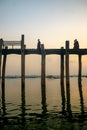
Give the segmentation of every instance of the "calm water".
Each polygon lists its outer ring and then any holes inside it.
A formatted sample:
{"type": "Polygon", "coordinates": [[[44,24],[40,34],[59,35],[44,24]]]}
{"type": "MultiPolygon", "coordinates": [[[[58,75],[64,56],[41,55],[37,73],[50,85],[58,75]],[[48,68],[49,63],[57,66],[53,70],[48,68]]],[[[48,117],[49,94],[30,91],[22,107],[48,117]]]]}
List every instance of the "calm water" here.
{"type": "Polygon", "coordinates": [[[70,84],[69,99],[67,100],[66,90],[66,86],[64,82],[64,84],[65,94],[62,90],[62,94],[61,91],[60,79],[52,79],[46,78],[46,84],[42,86],[41,83],[41,79],[39,78],[26,78],[25,85],[26,86],[21,86],[21,79],[19,78],[10,79],[6,79],[5,86],[3,86],[3,90],[1,87],[0,91],[1,95],[0,104],[0,130],[22,130],[20,129],[27,130],[87,130],[87,79],[86,77],[82,77],[82,82],[78,83],[78,79],[77,77],[74,77],[70,78],[70,84]]]}

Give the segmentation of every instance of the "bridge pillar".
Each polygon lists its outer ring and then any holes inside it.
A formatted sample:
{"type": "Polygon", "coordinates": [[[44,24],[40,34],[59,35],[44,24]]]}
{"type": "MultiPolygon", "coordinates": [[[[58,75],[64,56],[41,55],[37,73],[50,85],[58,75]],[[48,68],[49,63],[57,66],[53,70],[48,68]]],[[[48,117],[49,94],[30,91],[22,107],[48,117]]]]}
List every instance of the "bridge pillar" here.
{"type": "MultiPolygon", "coordinates": [[[[6,65],[7,54],[5,53],[3,57],[3,61],[2,72],[2,86],[5,86],[5,77],[6,65]]],[[[9,48],[5,47],[5,50],[9,48]]]]}
{"type": "Polygon", "coordinates": [[[44,48],[44,44],[41,44],[41,55],[42,53],[41,58],[41,84],[45,84],[45,57],[46,57],[44,48]]]}
{"type": "MultiPolygon", "coordinates": [[[[64,114],[65,110],[65,96],[64,83],[64,54],[61,54],[60,57],[60,81],[61,87],[61,91],[62,105],[62,111],[64,114]]],[[[61,51],[63,51],[63,48],[61,46],[61,51]]]]}
{"type": "Polygon", "coordinates": [[[1,68],[2,56],[2,51],[3,39],[0,39],[0,78],[1,76],[1,68]]]}
{"type": "MultiPolygon", "coordinates": [[[[61,84],[64,84],[64,54],[61,54],[60,57],[60,76],[61,84]]],[[[64,48],[61,48],[61,52],[63,49],[64,48]]]]}
{"type": "Polygon", "coordinates": [[[66,41],[66,46],[65,59],[65,64],[66,78],[66,89],[67,103],[67,110],[71,116],[71,110],[70,97],[70,84],[69,71],[69,50],[68,52],[69,48],[69,41],[66,41]]]}
{"type": "Polygon", "coordinates": [[[24,86],[25,82],[25,51],[24,53],[25,49],[24,40],[24,35],[22,35],[21,38],[21,82],[24,86]]]}
{"type": "Polygon", "coordinates": [[[78,65],[79,63],[78,75],[79,80],[81,80],[82,70],[82,55],[78,55],[78,65]]]}
{"type": "Polygon", "coordinates": [[[70,80],[69,82],[69,50],[68,52],[69,48],[69,41],[66,41],[66,46],[65,59],[65,65],[66,77],[66,84],[69,84],[70,80]]]}

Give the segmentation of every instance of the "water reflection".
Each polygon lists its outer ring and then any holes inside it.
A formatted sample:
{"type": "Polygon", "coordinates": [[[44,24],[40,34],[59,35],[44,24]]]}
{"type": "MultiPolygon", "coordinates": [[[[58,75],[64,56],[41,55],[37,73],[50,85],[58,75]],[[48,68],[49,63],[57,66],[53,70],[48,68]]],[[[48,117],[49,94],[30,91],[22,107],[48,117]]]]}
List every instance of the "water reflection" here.
{"type": "Polygon", "coordinates": [[[6,124],[7,124],[7,120],[6,115],[7,115],[6,108],[5,95],[5,84],[3,84],[1,88],[2,90],[2,103],[1,107],[2,105],[1,112],[1,120],[3,125],[6,124]]]}
{"type": "MultiPolygon", "coordinates": [[[[69,115],[69,118],[72,119],[72,114],[71,107],[70,94],[70,83],[69,79],[66,79],[66,92],[67,104],[67,111],[69,115]]],[[[67,78],[67,77],[66,76],[66,78],[67,78]]]]}
{"type": "Polygon", "coordinates": [[[5,86],[3,84],[2,89],[2,111],[4,117],[6,114],[6,110],[5,97],[5,86]]]}
{"type": "Polygon", "coordinates": [[[64,82],[65,81],[61,82],[61,93],[62,105],[62,113],[65,114],[65,93],[64,86],[64,82]]]}
{"type": "Polygon", "coordinates": [[[46,98],[46,84],[45,80],[42,80],[41,78],[41,91],[42,103],[41,101],[42,105],[42,114],[45,115],[47,111],[46,98]]]}
{"type": "Polygon", "coordinates": [[[22,121],[22,125],[25,126],[26,118],[25,119],[26,112],[24,111],[26,111],[25,98],[25,81],[22,85],[21,83],[21,113],[22,121]]]}
{"type": "MultiPolygon", "coordinates": [[[[70,96],[70,86],[68,83],[66,87],[67,87],[66,94],[67,92],[66,98],[65,96],[64,83],[61,83],[61,100],[62,102],[61,107],[61,111],[63,115],[67,110],[68,113],[72,115],[71,105],[70,96]],[[66,99],[67,97],[67,101],[66,99]]],[[[42,110],[42,114],[44,115],[48,112],[47,108],[46,97],[46,83],[41,80],[41,100],[42,110]]],[[[25,92],[25,84],[23,84],[25,83],[21,84],[21,116],[24,123],[26,120],[25,115],[27,114],[26,111],[26,107],[25,92]]],[[[78,86],[80,99],[81,113],[83,116],[84,114],[84,102],[83,98],[82,85],[82,80],[78,78],[78,86]]],[[[6,115],[7,115],[6,109],[6,105],[5,96],[6,98],[5,93],[5,84],[2,84],[1,91],[2,89],[2,103],[1,114],[4,118],[5,116],[6,115]]]]}
{"type": "Polygon", "coordinates": [[[82,116],[84,116],[84,102],[83,98],[82,85],[82,81],[81,77],[78,77],[78,86],[80,98],[81,111],[82,116]]]}
{"type": "MultiPolygon", "coordinates": [[[[57,129],[58,128],[63,130],[71,129],[75,129],[75,125],[74,124],[70,124],[71,123],[70,121],[76,122],[77,121],[83,120],[84,122],[86,116],[86,112],[84,112],[84,102],[83,98],[82,83],[81,79],[78,78],[78,86],[80,99],[81,113],[82,116],[77,115],[73,116],[73,114],[71,108],[70,91],[70,86],[68,83],[67,88],[67,100],[66,99],[64,83],[65,82],[61,83],[61,103],[62,101],[61,110],[61,115],[60,112],[56,113],[54,112],[52,113],[48,111],[48,108],[46,98],[46,82],[43,82],[41,79],[41,103],[40,105],[42,106],[41,111],[42,112],[38,114],[37,110],[36,113],[27,113],[27,109],[26,100],[25,101],[26,94],[25,92],[26,86],[25,84],[21,84],[21,107],[17,106],[20,108],[20,114],[17,115],[17,118],[16,116],[12,117],[9,113],[7,113],[6,103],[5,98],[6,98],[5,91],[5,84],[1,87],[2,93],[2,105],[1,117],[0,125],[13,124],[18,124],[20,127],[20,124],[22,129],[29,128],[30,130],[33,128],[37,130],[37,129],[42,128],[44,130],[48,129],[49,128],[53,128],[57,129]],[[67,128],[67,124],[69,124],[69,125],[67,128]],[[65,102],[67,101],[67,103],[65,102]],[[77,118],[78,116],[78,120],[77,118]],[[58,124],[59,122],[59,126],[58,124]],[[73,120],[70,120],[71,119],[73,120]],[[31,126],[31,129],[30,128],[31,126]]],[[[79,124],[78,127],[80,127],[79,124]]],[[[76,112],[75,114],[77,114],[76,112]]],[[[83,127],[82,125],[81,127],[83,127]]],[[[79,130],[79,128],[77,129],[79,130]]]]}

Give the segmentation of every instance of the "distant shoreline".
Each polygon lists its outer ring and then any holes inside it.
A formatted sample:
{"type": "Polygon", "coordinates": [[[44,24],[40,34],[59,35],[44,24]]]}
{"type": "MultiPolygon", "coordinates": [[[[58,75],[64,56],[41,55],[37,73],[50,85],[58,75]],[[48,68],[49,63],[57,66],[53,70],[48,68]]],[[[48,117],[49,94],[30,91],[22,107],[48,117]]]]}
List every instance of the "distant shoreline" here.
{"type": "MultiPolygon", "coordinates": [[[[21,78],[21,76],[19,75],[8,75],[4,77],[7,79],[12,79],[21,78]]],[[[60,79],[60,76],[58,75],[46,75],[46,78],[51,79],[60,79]]],[[[41,75],[25,75],[25,78],[41,78],[41,75]]],[[[74,77],[78,77],[78,75],[70,75],[69,77],[73,78],[74,77]]],[[[84,77],[87,78],[87,75],[83,75],[80,77],[84,77]]],[[[66,77],[65,75],[64,77],[66,77]]],[[[1,76],[0,78],[2,78],[1,76]]]]}

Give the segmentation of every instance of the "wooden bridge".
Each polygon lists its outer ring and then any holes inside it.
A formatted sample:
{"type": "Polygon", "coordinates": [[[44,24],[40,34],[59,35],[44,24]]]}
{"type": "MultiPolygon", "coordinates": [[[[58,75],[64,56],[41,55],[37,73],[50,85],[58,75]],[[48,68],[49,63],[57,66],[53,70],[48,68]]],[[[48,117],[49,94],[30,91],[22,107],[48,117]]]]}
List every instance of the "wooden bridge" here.
{"type": "Polygon", "coordinates": [[[61,59],[60,57],[61,69],[60,67],[61,71],[60,75],[61,79],[61,83],[63,81],[64,75],[64,54],[65,56],[65,65],[66,79],[70,80],[69,79],[69,55],[78,55],[79,69],[78,68],[79,72],[78,70],[78,76],[81,77],[81,70],[82,66],[81,59],[82,55],[87,55],[87,49],[69,49],[69,41],[66,41],[65,44],[65,50],[62,46],[60,49],[46,49],[44,48],[44,44],[41,44],[40,40],[39,42],[38,40],[39,48],[38,45],[36,49],[27,49],[25,44],[24,43],[24,35],[22,35],[20,41],[5,41],[2,39],[0,39],[0,75],[2,78],[2,82],[3,84],[5,79],[5,75],[6,61],[7,55],[14,54],[21,55],[21,71],[22,83],[24,82],[25,74],[25,55],[34,54],[41,55],[42,62],[41,63],[41,74],[42,80],[45,80],[45,73],[46,55],[52,55],[50,54],[60,55],[61,59]],[[13,48],[15,46],[20,46],[20,48],[19,49],[13,48]],[[3,64],[1,63],[2,61],[2,54],[3,56],[3,64]],[[8,48],[8,46],[12,46],[12,48],[8,48]],[[1,74],[2,71],[2,76],[1,74]]]}
{"type": "MultiPolygon", "coordinates": [[[[45,93],[45,73],[46,59],[46,55],[57,54],[55,55],[60,55],[60,77],[61,89],[62,101],[65,101],[65,97],[64,84],[64,70],[65,68],[66,80],[66,88],[67,104],[67,108],[69,112],[70,110],[70,88],[69,71],[69,55],[78,55],[78,79],[80,86],[79,84],[79,89],[82,89],[81,88],[81,81],[82,65],[82,57],[83,55],[87,55],[87,49],[70,49],[69,46],[69,41],[66,41],[65,44],[65,50],[62,46],[60,49],[45,49],[43,43],[42,45],[40,41],[38,41],[38,45],[36,49],[27,49],[25,44],[24,43],[24,35],[22,35],[20,41],[5,41],[2,39],[0,39],[0,74],[2,81],[2,95],[4,95],[5,78],[5,74],[6,64],[7,55],[15,54],[20,55],[21,55],[21,80],[22,88],[22,92],[23,94],[25,83],[25,56],[30,54],[34,54],[41,55],[41,83],[42,97],[44,97],[45,93]],[[13,48],[15,46],[20,46],[20,48],[19,49],[13,48]],[[8,48],[8,46],[12,46],[12,48],[8,48]],[[3,58],[2,56],[3,54],[3,58]]],[[[44,100],[46,99],[42,98],[42,102],[46,102],[44,100]]],[[[82,96],[82,91],[80,90],[80,96],[81,94],[82,96]]],[[[83,100],[83,99],[84,98],[80,99],[83,100]]]]}

